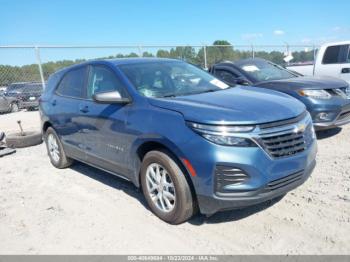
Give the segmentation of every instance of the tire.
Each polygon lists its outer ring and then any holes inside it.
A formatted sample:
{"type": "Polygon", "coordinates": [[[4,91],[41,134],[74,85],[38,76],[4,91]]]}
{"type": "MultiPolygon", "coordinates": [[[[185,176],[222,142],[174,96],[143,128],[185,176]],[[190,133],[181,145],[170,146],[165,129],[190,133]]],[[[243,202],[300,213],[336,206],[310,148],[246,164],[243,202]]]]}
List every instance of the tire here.
{"type": "Polygon", "coordinates": [[[66,168],[72,165],[74,161],[71,158],[67,157],[65,153],[61,142],[57,134],[53,128],[49,127],[46,132],[44,137],[48,154],[51,162],[54,167],[61,169],[66,168]],[[56,158],[50,143],[53,142],[51,139],[55,139],[57,148],[56,149],[58,154],[58,158],[56,158]]]}
{"type": "Polygon", "coordinates": [[[26,134],[23,136],[19,133],[10,134],[6,136],[6,145],[11,148],[21,148],[33,146],[37,145],[42,143],[42,136],[40,132],[31,131],[29,132],[23,132],[26,134]]]}
{"type": "Polygon", "coordinates": [[[161,219],[172,224],[179,224],[188,220],[195,212],[195,204],[192,197],[192,192],[184,174],[180,168],[167,152],[157,151],[150,151],[145,156],[142,162],[141,169],[141,180],[142,190],[148,204],[153,213],[161,219]],[[158,189],[152,191],[150,188],[156,182],[148,180],[152,177],[151,169],[155,172],[159,166],[162,179],[165,176],[166,183],[160,185],[158,189]],[[163,203],[169,210],[163,210],[160,199],[162,199],[163,203]],[[169,193],[174,196],[174,200],[169,197],[169,193]],[[166,190],[166,200],[164,197],[165,193],[166,190]],[[165,185],[174,185],[172,186],[162,186],[165,185]],[[155,198],[159,200],[151,200],[155,198]]]}
{"type": "Polygon", "coordinates": [[[19,107],[17,103],[11,103],[10,106],[10,111],[11,113],[18,112],[19,111],[19,107]]]}

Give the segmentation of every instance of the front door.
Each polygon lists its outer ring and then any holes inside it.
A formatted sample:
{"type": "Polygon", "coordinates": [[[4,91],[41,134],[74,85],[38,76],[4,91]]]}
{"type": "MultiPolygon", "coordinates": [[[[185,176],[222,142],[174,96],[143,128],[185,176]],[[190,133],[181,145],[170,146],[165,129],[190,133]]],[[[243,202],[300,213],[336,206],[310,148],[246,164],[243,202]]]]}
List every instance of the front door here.
{"type": "Polygon", "coordinates": [[[106,170],[115,172],[123,175],[128,173],[127,169],[128,165],[127,152],[127,147],[130,142],[130,136],[126,130],[126,125],[127,117],[130,105],[120,104],[103,104],[93,101],[92,96],[97,93],[113,91],[118,91],[122,96],[129,97],[122,82],[111,68],[104,65],[90,65],[89,70],[86,97],[86,101],[81,101],[79,105],[80,114],[79,119],[79,129],[84,141],[87,155],[87,161],[106,170]]]}

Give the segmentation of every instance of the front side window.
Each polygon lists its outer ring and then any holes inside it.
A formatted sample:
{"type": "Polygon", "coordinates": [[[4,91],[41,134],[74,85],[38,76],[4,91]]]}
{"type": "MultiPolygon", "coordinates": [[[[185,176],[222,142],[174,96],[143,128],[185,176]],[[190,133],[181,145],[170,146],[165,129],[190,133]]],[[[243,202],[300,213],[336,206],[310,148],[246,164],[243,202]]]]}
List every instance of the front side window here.
{"type": "Polygon", "coordinates": [[[228,85],[214,77],[208,73],[196,67],[184,62],[178,61],[163,61],[159,62],[151,62],[135,64],[126,64],[118,66],[134,86],[139,93],[147,97],[170,97],[194,94],[221,90],[229,87],[228,85]]]}
{"type": "Polygon", "coordinates": [[[57,93],[61,95],[70,97],[79,98],[83,98],[84,90],[84,83],[86,72],[86,67],[80,67],[82,68],[75,69],[65,74],[58,87],[57,88],[57,93]]]}
{"type": "Polygon", "coordinates": [[[233,73],[226,70],[216,69],[215,71],[215,75],[220,79],[229,84],[235,84],[236,79],[240,76],[233,74],[233,73]]]}
{"type": "Polygon", "coordinates": [[[112,71],[108,68],[104,66],[91,66],[89,75],[87,95],[88,99],[91,99],[94,94],[113,91],[118,91],[121,95],[123,97],[127,97],[126,89],[125,88],[121,81],[117,77],[113,71],[112,71]]]}
{"type": "Polygon", "coordinates": [[[296,75],[282,67],[267,61],[258,61],[250,62],[251,61],[243,63],[237,64],[249,77],[253,79],[257,82],[272,80],[276,80],[293,78],[297,76],[296,75]]]}

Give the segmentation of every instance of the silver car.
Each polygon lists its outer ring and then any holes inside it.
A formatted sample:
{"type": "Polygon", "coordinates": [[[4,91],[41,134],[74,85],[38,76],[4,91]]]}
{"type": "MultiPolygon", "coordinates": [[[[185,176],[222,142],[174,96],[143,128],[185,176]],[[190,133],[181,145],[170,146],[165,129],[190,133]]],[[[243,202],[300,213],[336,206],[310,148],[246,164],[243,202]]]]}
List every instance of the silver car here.
{"type": "Polygon", "coordinates": [[[1,113],[8,112],[17,112],[19,109],[19,105],[18,101],[15,97],[7,96],[4,91],[0,91],[0,111],[1,113]]]}

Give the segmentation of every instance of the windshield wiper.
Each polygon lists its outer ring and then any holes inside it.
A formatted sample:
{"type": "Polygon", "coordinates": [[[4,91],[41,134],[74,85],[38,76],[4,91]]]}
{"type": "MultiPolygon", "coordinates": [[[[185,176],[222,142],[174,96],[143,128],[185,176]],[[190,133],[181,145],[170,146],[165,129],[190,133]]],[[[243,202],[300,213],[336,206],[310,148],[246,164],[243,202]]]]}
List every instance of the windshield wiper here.
{"type": "Polygon", "coordinates": [[[213,92],[229,89],[234,87],[236,86],[230,86],[224,89],[210,89],[198,91],[185,93],[173,94],[167,94],[159,97],[162,98],[168,98],[180,96],[184,96],[200,94],[205,93],[213,92]]]}

